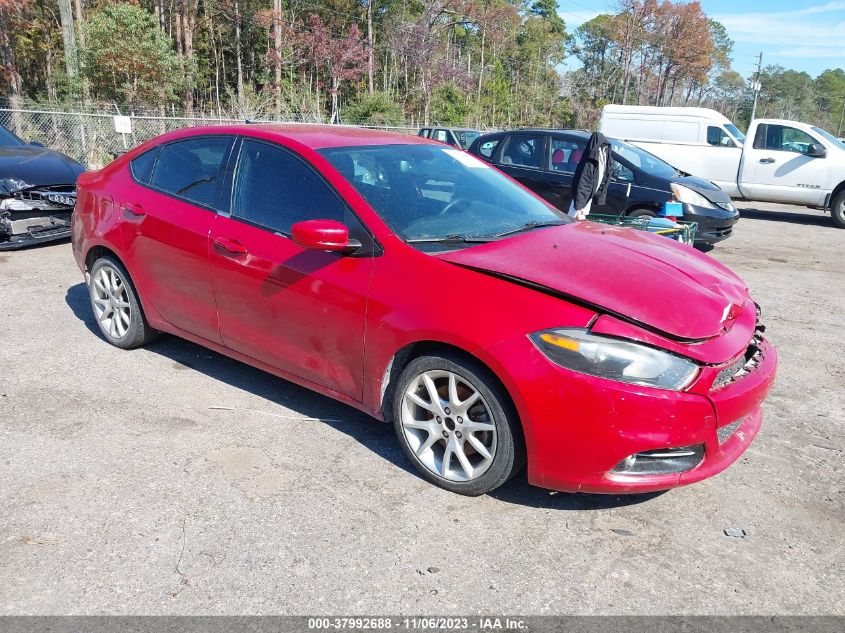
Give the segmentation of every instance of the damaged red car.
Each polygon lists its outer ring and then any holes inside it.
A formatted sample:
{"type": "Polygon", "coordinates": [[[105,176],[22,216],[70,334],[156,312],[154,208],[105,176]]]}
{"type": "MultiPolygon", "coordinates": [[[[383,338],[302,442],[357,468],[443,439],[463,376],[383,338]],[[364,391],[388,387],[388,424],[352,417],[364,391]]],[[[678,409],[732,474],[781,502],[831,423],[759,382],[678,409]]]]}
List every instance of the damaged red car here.
{"type": "Polygon", "coordinates": [[[79,177],[77,206],[72,217],[73,251],[88,284],[93,312],[104,338],[121,349],[142,346],[160,331],[177,335],[351,405],[393,425],[404,452],[425,479],[451,491],[472,495],[493,491],[526,465],[530,483],[563,491],[629,493],[660,490],[698,481],[728,468],[748,447],[762,424],[761,404],[775,379],[776,352],[765,339],[757,308],[742,280],[724,266],[689,247],[645,232],[569,220],[541,199],[494,168],[464,152],[432,141],[383,132],[340,127],[244,125],[184,130],[165,135],[132,150],[103,169],[79,177]]]}

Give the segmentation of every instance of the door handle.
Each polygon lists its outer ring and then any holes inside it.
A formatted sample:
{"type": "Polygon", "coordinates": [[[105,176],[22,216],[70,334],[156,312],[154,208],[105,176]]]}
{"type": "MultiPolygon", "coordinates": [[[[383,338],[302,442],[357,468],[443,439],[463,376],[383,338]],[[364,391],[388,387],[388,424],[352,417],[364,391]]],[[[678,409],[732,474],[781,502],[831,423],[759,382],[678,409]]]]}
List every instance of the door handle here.
{"type": "Polygon", "coordinates": [[[121,203],[121,210],[126,217],[130,219],[135,219],[143,217],[145,215],[145,211],[141,205],[136,203],[121,203]]]}
{"type": "Polygon", "coordinates": [[[218,237],[213,240],[214,245],[228,254],[235,256],[247,254],[247,250],[241,243],[236,240],[227,238],[218,237]]]}
{"type": "Polygon", "coordinates": [[[774,158],[767,157],[769,158],[761,158],[758,162],[765,164],[770,164],[775,162],[774,158]]]}

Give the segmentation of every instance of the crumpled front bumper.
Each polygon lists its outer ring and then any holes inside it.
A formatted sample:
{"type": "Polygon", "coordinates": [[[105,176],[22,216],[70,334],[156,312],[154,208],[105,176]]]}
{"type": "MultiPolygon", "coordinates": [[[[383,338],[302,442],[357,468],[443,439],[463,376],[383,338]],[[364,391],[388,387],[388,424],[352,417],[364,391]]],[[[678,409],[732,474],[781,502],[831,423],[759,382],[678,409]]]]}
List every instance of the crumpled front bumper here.
{"type": "Polygon", "coordinates": [[[50,188],[19,191],[0,198],[0,251],[12,250],[68,238],[71,232],[70,219],[76,199],[74,187],[68,188],[50,188]]]}

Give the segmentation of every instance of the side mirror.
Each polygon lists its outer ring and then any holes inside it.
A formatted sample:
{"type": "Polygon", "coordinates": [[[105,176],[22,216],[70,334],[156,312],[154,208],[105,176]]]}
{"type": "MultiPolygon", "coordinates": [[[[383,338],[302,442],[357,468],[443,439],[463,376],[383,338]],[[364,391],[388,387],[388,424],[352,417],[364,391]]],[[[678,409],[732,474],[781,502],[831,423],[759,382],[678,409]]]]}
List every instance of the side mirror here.
{"type": "Polygon", "coordinates": [[[45,147],[43,143],[37,141],[33,141],[28,144],[35,147],[45,148],[43,147],[45,147]]]}
{"type": "Polygon", "coordinates": [[[821,144],[817,143],[813,143],[808,146],[807,152],[807,156],[817,158],[822,158],[826,157],[826,148],[821,144]]]}
{"type": "Polygon", "coordinates": [[[293,242],[302,248],[351,254],[361,248],[361,244],[356,240],[350,240],[348,228],[343,224],[334,220],[318,220],[299,221],[292,225],[291,231],[293,242]]]}

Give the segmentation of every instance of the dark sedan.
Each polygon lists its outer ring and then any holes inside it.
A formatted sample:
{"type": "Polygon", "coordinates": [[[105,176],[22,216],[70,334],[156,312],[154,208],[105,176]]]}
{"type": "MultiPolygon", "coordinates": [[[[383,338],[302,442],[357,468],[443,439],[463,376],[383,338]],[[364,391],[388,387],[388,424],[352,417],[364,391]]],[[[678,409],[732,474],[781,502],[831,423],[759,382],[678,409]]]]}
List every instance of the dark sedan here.
{"type": "Polygon", "coordinates": [[[83,165],[65,155],[36,144],[28,144],[5,128],[0,127],[0,251],[18,248],[70,237],[70,216],[76,200],[76,177],[85,170],[83,165]]]}
{"type": "MultiPolygon", "coordinates": [[[[592,213],[632,216],[657,216],[665,202],[673,198],[683,204],[684,219],[698,223],[696,245],[713,244],[730,236],[740,215],[727,194],[709,181],[683,173],[648,152],[618,140],[611,140],[613,167],[606,204],[592,206],[592,213]]],[[[583,131],[519,130],[485,135],[474,140],[469,151],[494,165],[565,212],[570,208],[572,177],[591,133],[583,131]]]]}

